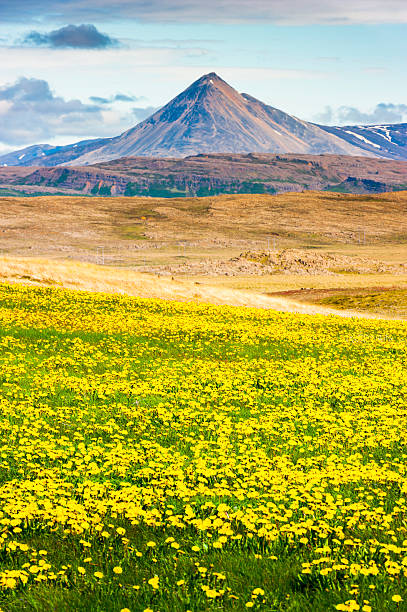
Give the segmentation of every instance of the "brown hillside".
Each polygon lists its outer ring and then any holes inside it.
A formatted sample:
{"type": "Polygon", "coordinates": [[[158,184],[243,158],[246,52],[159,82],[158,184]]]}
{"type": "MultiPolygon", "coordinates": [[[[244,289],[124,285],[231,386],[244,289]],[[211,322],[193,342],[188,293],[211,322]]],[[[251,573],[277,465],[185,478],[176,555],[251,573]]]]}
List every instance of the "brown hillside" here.
{"type": "Polygon", "coordinates": [[[407,162],[383,160],[372,158],[332,155],[212,154],[176,159],[155,159],[143,157],[130,157],[91,166],[42,168],[0,168],[0,186],[30,193],[52,193],[56,192],[94,195],[171,197],[219,195],[225,193],[273,193],[300,192],[306,190],[325,190],[354,193],[375,193],[407,189],[407,162]]]}

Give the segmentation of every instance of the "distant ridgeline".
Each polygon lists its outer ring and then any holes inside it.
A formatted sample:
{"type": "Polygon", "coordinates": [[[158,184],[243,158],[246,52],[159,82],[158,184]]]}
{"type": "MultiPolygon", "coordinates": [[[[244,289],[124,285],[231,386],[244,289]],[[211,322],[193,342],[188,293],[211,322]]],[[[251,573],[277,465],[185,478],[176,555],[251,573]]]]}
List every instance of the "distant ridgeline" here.
{"type": "Polygon", "coordinates": [[[0,195],[81,194],[91,196],[127,196],[174,197],[210,196],[222,194],[272,194],[310,190],[361,194],[368,193],[377,193],[407,189],[407,162],[361,157],[333,155],[317,155],[225,154],[195,155],[181,159],[136,157],[126,158],[88,166],[61,166],[48,168],[12,167],[0,168],[0,195]]]}

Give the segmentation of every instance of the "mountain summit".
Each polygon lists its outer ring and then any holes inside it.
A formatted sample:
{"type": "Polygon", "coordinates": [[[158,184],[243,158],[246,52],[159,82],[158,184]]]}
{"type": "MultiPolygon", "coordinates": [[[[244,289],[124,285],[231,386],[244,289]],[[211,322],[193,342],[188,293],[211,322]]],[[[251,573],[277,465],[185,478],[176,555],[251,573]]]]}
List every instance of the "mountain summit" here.
{"type": "Polygon", "coordinates": [[[284,153],[288,152],[301,153],[327,153],[361,155],[360,149],[315,125],[302,121],[279,110],[267,105],[248,95],[239,93],[215,73],[212,72],[203,76],[193,83],[184,91],[147,119],[93,151],[84,154],[71,162],[76,165],[107,161],[126,156],[180,157],[203,153],[230,153],[265,152],[284,153]]]}

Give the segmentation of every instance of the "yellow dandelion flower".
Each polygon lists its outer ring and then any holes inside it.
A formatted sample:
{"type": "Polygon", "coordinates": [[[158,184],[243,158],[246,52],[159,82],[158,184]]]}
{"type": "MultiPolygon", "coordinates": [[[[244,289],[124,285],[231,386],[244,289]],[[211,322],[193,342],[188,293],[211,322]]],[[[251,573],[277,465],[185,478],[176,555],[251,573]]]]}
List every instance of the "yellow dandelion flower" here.
{"type": "Polygon", "coordinates": [[[148,580],[148,584],[155,590],[159,588],[159,577],[155,575],[154,577],[148,580]]]}
{"type": "Polygon", "coordinates": [[[253,594],[257,596],[259,595],[263,596],[265,593],[265,591],[261,588],[256,588],[253,590],[253,594]]]}

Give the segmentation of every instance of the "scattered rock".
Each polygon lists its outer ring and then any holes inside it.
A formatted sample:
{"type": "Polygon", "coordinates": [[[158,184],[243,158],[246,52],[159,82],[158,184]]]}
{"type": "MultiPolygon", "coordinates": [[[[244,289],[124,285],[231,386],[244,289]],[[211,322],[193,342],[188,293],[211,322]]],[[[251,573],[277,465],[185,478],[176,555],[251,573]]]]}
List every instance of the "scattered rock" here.
{"type": "Polygon", "coordinates": [[[237,257],[226,260],[210,260],[194,263],[189,262],[155,268],[141,268],[140,271],[159,273],[168,276],[176,275],[231,276],[282,274],[317,274],[340,275],[350,273],[356,274],[377,273],[407,274],[407,264],[391,265],[378,261],[341,255],[296,249],[284,249],[276,252],[258,252],[250,251],[242,253],[237,257]]]}

